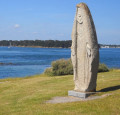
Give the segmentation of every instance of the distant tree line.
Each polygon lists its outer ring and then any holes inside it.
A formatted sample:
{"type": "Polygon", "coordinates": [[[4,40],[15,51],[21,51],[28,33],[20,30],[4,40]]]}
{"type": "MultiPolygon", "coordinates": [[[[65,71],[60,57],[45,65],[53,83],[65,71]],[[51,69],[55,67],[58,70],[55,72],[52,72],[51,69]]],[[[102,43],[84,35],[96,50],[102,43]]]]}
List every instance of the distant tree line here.
{"type": "Polygon", "coordinates": [[[99,44],[100,48],[120,48],[120,45],[113,45],[109,44],[111,45],[103,44],[99,44]]]}
{"type": "MultiPolygon", "coordinates": [[[[63,48],[67,48],[71,47],[72,41],[70,40],[58,41],[60,40],[19,40],[21,41],[15,40],[1,40],[0,42],[0,46],[10,46],[10,44],[13,46],[17,46],[30,47],[28,46],[35,47],[50,47],[63,48]]],[[[108,45],[104,44],[103,46],[103,44],[99,44],[99,48],[105,48],[103,47],[108,48],[108,47],[111,48],[118,48],[119,47],[120,49],[120,45],[108,45]]]]}
{"type": "Polygon", "coordinates": [[[19,40],[21,41],[13,40],[15,41],[11,40],[3,40],[1,41],[0,42],[0,46],[9,46],[11,44],[13,46],[29,46],[44,47],[56,47],[67,48],[71,47],[71,42],[72,44],[71,40],[62,41],[56,40],[19,40]]]}

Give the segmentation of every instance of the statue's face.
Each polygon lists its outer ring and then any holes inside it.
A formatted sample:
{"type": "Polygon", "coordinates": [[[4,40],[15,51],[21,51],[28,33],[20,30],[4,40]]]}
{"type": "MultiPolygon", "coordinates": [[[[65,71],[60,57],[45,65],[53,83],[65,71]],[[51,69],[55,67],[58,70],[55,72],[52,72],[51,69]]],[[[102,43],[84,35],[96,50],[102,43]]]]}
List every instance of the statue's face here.
{"type": "Polygon", "coordinates": [[[83,23],[82,16],[81,17],[81,12],[80,8],[78,8],[77,17],[77,22],[81,24],[83,23]]]}

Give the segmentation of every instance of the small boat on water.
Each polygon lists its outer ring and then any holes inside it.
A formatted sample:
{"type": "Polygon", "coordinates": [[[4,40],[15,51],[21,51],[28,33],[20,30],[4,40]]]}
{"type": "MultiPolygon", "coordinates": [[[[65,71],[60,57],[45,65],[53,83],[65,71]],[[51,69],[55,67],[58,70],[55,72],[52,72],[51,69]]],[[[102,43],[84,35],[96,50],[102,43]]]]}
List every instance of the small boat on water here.
{"type": "Polygon", "coordinates": [[[9,48],[13,47],[12,46],[10,41],[10,45],[7,47],[9,48]]]}

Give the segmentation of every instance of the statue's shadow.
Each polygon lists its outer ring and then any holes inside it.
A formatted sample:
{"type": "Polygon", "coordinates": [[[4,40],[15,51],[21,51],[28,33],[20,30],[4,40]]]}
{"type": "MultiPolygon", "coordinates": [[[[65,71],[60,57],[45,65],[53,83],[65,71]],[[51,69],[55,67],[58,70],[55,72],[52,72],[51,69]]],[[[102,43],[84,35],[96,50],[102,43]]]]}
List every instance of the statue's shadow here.
{"type": "Polygon", "coordinates": [[[120,85],[115,86],[109,87],[99,90],[98,92],[106,92],[118,90],[120,89],[120,85]]]}

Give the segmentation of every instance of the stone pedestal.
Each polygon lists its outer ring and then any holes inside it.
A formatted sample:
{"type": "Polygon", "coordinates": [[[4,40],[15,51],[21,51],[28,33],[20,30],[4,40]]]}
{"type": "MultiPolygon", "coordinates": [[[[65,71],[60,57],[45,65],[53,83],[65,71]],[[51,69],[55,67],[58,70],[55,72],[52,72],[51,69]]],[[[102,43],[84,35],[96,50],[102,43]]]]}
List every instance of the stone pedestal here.
{"type": "Polygon", "coordinates": [[[90,96],[91,95],[95,94],[97,92],[80,92],[72,90],[68,91],[68,96],[71,96],[80,98],[84,99],[90,96]]]}

